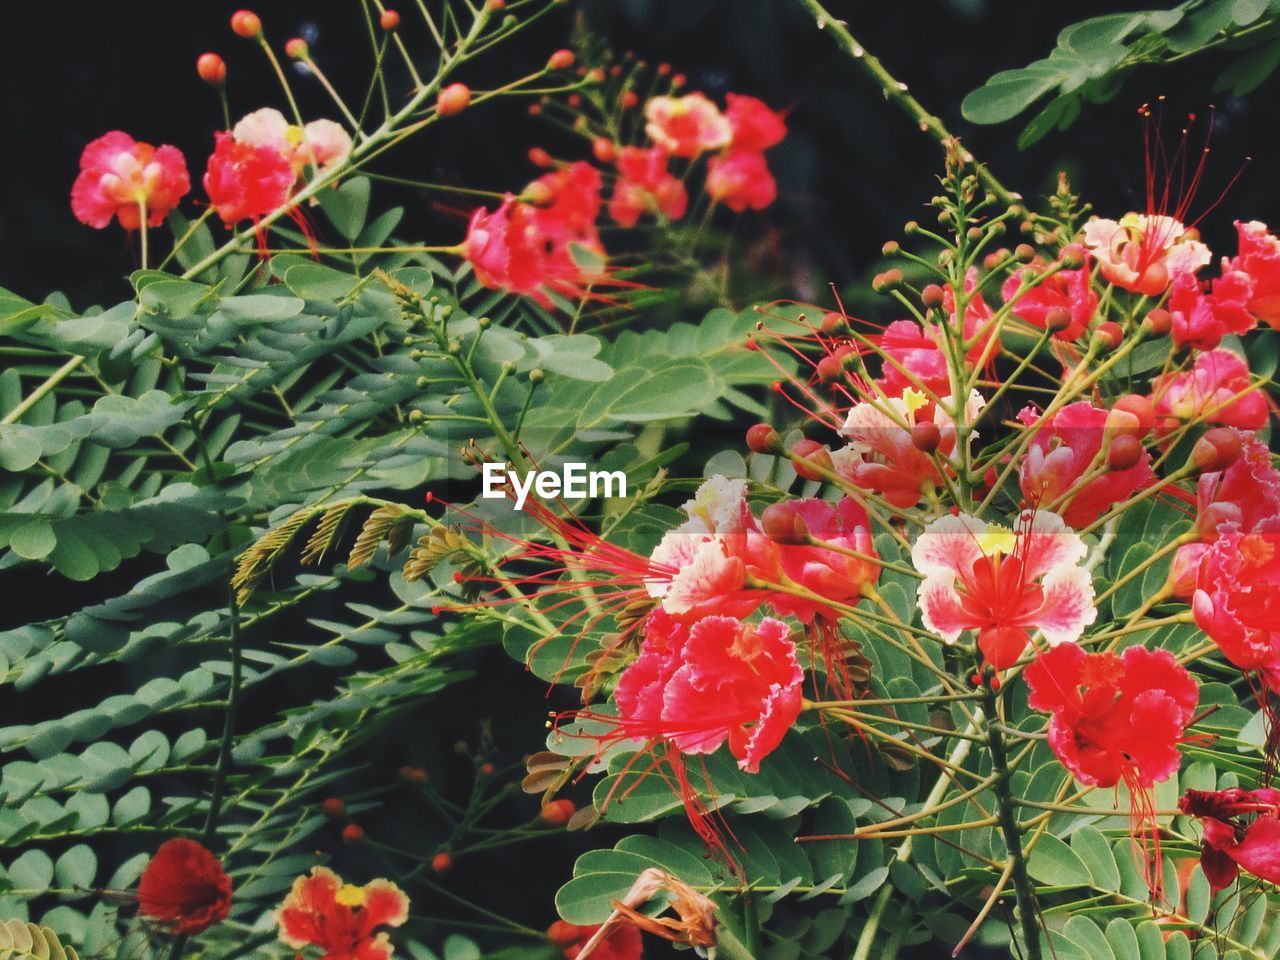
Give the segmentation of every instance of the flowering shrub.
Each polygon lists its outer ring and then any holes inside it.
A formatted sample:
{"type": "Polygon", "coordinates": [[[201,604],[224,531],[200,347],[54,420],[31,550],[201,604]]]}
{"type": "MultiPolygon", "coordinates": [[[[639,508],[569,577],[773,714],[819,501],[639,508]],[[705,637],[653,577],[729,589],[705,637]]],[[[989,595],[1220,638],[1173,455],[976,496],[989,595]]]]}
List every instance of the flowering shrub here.
{"type": "MultiPolygon", "coordinates": [[[[0,730],[1,948],[26,956],[289,956],[346,960],[481,955],[638,960],[671,944],[726,958],[894,956],[912,945],[1039,957],[1271,956],[1277,947],[1280,647],[1280,476],[1269,449],[1270,371],[1280,242],[1263,222],[1236,220],[1237,250],[1212,251],[1196,227],[1194,189],[1176,197],[1161,137],[1149,139],[1147,208],[1092,216],[1064,178],[1041,210],[1006,189],[894,83],[886,87],[946,148],[933,226],[910,221],[870,285],[883,310],[765,298],[738,310],[737,284],[764,284],[714,224],[765,215],[785,190],[770,165],[788,137],[788,112],[737,91],[717,101],[668,67],[602,54],[588,37],[490,90],[467,84],[471,61],[517,37],[555,4],[495,1],[415,10],[427,48],[416,50],[396,10],[367,6],[373,77],[362,105],[341,95],[301,38],[282,47],[301,68],[289,79],[262,18],[244,9],[229,24],[280,76],[280,103],[232,112],[220,54],[196,63],[225,110],[193,197],[186,158],[113,130],[86,146],[69,202],[86,227],[124,230],[140,258],[124,302],[83,311],[0,291],[0,332],[20,362],[0,373],[0,570],[40,570],[68,584],[64,610],[0,634],[0,673],[21,710],[0,730]],[[522,96],[532,114],[568,127],[565,157],[532,147],[533,179],[479,194],[440,245],[400,239],[401,210],[369,216],[380,155],[494,99],[522,96]],[[580,461],[624,476],[622,497],[542,481],[580,461]],[[303,117],[292,90],[302,77],[332,97],[332,117],[303,117]],[[508,903],[489,884],[493,870],[532,876],[524,902],[508,903]],[[437,748],[454,712],[471,727],[449,756],[437,748]],[[509,698],[522,723],[483,723],[492,701],[509,698]],[[734,425],[728,446],[707,441],[704,416],[734,425]],[[507,657],[519,665],[500,691],[484,672],[507,657]],[[548,702],[529,714],[517,685],[548,702]]],[[[802,2],[858,61],[866,52],[812,0],[802,2]]]]}

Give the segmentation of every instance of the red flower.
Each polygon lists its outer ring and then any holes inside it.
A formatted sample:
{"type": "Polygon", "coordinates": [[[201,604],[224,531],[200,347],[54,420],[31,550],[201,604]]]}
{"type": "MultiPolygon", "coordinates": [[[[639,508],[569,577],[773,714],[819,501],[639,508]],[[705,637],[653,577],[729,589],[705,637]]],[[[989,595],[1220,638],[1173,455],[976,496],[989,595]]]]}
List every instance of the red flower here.
{"type": "Polygon", "coordinates": [[[1270,517],[1260,521],[1246,532],[1233,522],[1218,527],[1218,538],[1203,554],[1199,564],[1197,587],[1192,602],[1196,622],[1218,646],[1228,661],[1246,672],[1257,672],[1272,690],[1280,691],[1280,561],[1277,557],[1277,547],[1280,543],[1280,517],[1270,517]]]}
{"type": "Polygon", "coordinates": [[[878,383],[883,394],[889,397],[900,397],[908,387],[929,391],[940,399],[950,394],[950,381],[946,357],[937,342],[914,322],[909,320],[899,320],[889,324],[882,335],[874,338],[885,358],[878,383]]]}
{"type": "Polygon", "coordinates": [[[596,224],[602,203],[601,196],[602,179],[599,171],[586,161],[579,161],[539,177],[526,187],[523,197],[537,209],[536,217],[543,234],[566,242],[573,241],[588,247],[599,243],[596,224]]]}
{"type": "Polygon", "coordinates": [[[1242,455],[1224,471],[1202,473],[1197,484],[1197,516],[1195,529],[1201,541],[1180,546],[1175,556],[1172,575],[1176,595],[1190,598],[1196,587],[1199,566],[1210,545],[1218,538],[1219,527],[1232,522],[1241,530],[1254,530],[1259,522],[1280,512],[1280,473],[1272,465],[1270,451],[1252,432],[1239,432],[1242,455]]]}
{"type": "Polygon", "coordinates": [[[1084,226],[1083,241],[1098,261],[1103,278],[1124,289],[1147,296],[1160,296],[1167,288],[1179,273],[1194,273],[1207,264],[1211,257],[1208,247],[1199,241],[1196,234],[1175,217],[1156,212],[1127,214],[1120,220],[1093,219],[1084,226]]]}
{"type": "Polygon", "coordinates": [[[1256,318],[1280,329],[1280,240],[1270,233],[1266,225],[1258,221],[1236,222],[1239,255],[1229,261],[1224,260],[1223,271],[1238,271],[1247,275],[1252,282],[1247,308],[1256,318]]]}
{"type": "MultiPolygon", "coordinates": [[[[1096,310],[1099,298],[1091,285],[1088,257],[1085,253],[1085,264],[1079,269],[1057,271],[1021,295],[1011,311],[1014,315],[1042,330],[1047,328],[1047,318],[1051,310],[1062,309],[1068,312],[1071,321],[1066,327],[1055,331],[1053,336],[1060,341],[1074,341],[1083,335],[1096,310]]],[[[1033,277],[1040,269],[1032,266],[1022,275],[1010,275],[1002,289],[1002,296],[1007,300],[1012,299],[1023,283],[1023,276],[1029,271],[1033,277]]]]}
{"type": "Polygon", "coordinates": [[[1188,790],[1178,804],[1183,813],[1202,819],[1201,866],[1213,892],[1225,889],[1235,881],[1241,868],[1267,882],[1280,883],[1280,790],[1265,788],[1249,791],[1238,787],[1216,792],[1188,790]]]}
{"type": "Polygon", "coordinates": [[[609,213],[613,220],[625,227],[633,227],[643,213],[654,211],[671,220],[678,220],[686,212],[688,197],[683,183],[668,171],[668,154],[661,148],[624,147],[620,150],[616,163],[619,176],[609,203],[609,213]]]}
{"type": "Polygon", "coordinates": [[[322,960],[388,960],[394,951],[385,932],[374,933],[378,926],[398,927],[408,919],[408,898],[393,882],[379,878],[362,887],[345,883],[335,872],[323,867],[313,867],[309,875],[297,878],[277,913],[280,940],[297,951],[311,944],[323,948],[322,960]]]}
{"type": "Polygon", "coordinates": [[[708,162],[705,185],[708,195],[717,202],[725,204],[732,211],[740,213],[748,209],[763,210],[773,203],[777,195],[776,184],[762,153],[734,150],[725,154],[713,157],[708,162]]]}
{"type": "Polygon", "coordinates": [[[138,229],[145,211],[148,226],[159,226],[168,213],[191,188],[185,158],[176,147],[165,145],[158,148],[136,141],[126,133],[116,130],[95,139],[85,147],[80,160],[80,172],[72,186],[71,205],[73,213],[80,222],[98,229],[105,228],[114,215],[126,230],[138,229]]]}
{"type": "Polygon", "coordinates": [[[1156,428],[1159,434],[1168,434],[1182,421],[1198,420],[1246,429],[1259,429],[1267,423],[1268,415],[1266,399],[1251,380],[1246,360],[1229,350],[1220,347],[1197,356],[1192,371],[1165,374],[1157,378],[1153,384],[1152,398],[1157,412],[1156,428]]]}
{"type": "Polygon", "coordinates": [[[989,325],[995,313],[979,291],[977,270],[971,267],[966,274],[964,289],[968,296],[962,324],[957,315],[957,300],[954,289],[949,283],[943,289],[943,308],[949,318],[952,327],[960,327],[966,343],[970,343],[965,358],[971,363],[976,363],[985,357],[987,362],[991,362],[998,351],[998,344],[988,352],[988,347],[994,334],[994,327],[989,325]]]}
{"type": "Polygon", "coordinates": [[[710,754],[727,741],[742,770],[757,773],[760,761],[777,747],[797,717],[801,708],[803,676],[787,624],[769,617],[750,625],[728,616],[709,616],[688,627],[662,613],[647,621],[640,657],[623,672],[616,692],[621,728],[628,738],[669,742],[685,754],[710,754]]]}
{"type": "MultiPolygon", "coordinates": [[[[591,960],[642,960],[643,953],[641,933],[632,923],[621,923],[615,925],[606,938],[594,948],[590,956],[591,960]]],[[[563,950],[567,960],[575,960],[583,948],[599,929],[601,925],[577,925],[558,920],[547,930],[547,936],[551,943],[563,950]]]]}
{"type": "Polygon", "coordinates": [[[1115,432],[1107,428],[1109,413],[1085,400],[1064,407],[1048,419],[1031,419],[1027,426],[1034,434],[1020,468],[1020,484],[1023,495],[1032,503],[1061,514],[1067,524],[1076,528],[1087,526],[1109,508],[1155,482],[1150,453],[1144,449],[1138,462],[1125,470],[1108,470],[1102,456],[1103,447],[1115,432]]]}
{"type": "Polygon", "coordinates": [[[1238,271],[1225,271],[1212,282],[1211,292],[1206,293],[1203,285],[1190,271],[1176,275],[1171,287],[1167,306],[1172,322],[1170,334],[1176,344],[1206,350],[1217,347],[1225,335],[1245,333],[1257,324],[1246,306],[1253,286],[1248,274],[1238,271]]]}
{"type": "Polygon", "coordinates": [[[1052,714],[1048,741],[1060,761],[1082,784],[1109,788],[1123,780],[1133,792],[1147,789],[1175,774],[1181,761],[1177,745],[1192,718],[1198,701],[1198,684],[1168,651],[1133,646],[1118,655],[1108,652],[1086,654],[1076,643],[1063,643],[1040,655],[1024,672],[1029,691],[1028,706],[1052,714]]]}
{"type": "Polygon", "coordinates": [[[212,205],[227,227],[246,219],[256,219],[277,209],[285,203],[295,179],[295,172],[288,159],[276,149],[239,142],[230,133],[218,132],[215,136],[215,149],[209,158],[203,183],[212,205]]]}
{"type": "Polygon", "coordinates": [[[783,113],[771,110],[764,102],[754,97],[730,93],[726,95],[727,106],[725,114],[732,129],[731,150],[761,153],[779,143],[786,137],[787,130],[783,113]]]}
{"type": "Polygon", "coordinates": [[[218,859],[200,843],[186,838],[173,838],[161,844],[142,873],[137,892],[140,913],[177,935],[196,935],[228,917],[231,905],[232,883],[218,859]]]}
{"type": "Polygon", "coordinates": [[[645,104],[646,133],[653,142],[675,156],[691,159],[704,152],[727,146],[734,133],[729,121],[712,102],[701,93],[694,92],[680,97],[661,96],[652,98],[645,104]]]}

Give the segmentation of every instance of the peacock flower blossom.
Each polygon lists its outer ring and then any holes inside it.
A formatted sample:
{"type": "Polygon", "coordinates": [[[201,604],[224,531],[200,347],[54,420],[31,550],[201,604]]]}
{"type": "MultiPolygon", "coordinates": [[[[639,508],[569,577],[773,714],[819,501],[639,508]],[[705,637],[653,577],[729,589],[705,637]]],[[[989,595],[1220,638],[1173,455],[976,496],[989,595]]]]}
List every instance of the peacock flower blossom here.
{"type": "Polygon", "coordinates": [[[1198,355],[1190,371],[1164,374],[1153,382],[1152,399],[1156,409],[1156,428],[1158,434],[1165,435],[1173,431],[1180,422],[1198,421],[1225,425],[1247,430],[1259,429],[1267,423],[1268,411],[1266,399],[1252,380],[1245,360],[1230,350],[1219,348],[1198,355]]]}
{"type": "Polygon", "coordinates": [[[623,227],[633,227],[644,213],[657,213],[669,220],[679,220],[687,210],[688,196],[684,184],[668,171],[668,154],[660,147],[647,148],[624,147],[619,151],[616,163],[619,176],[607,207],[611,218],[623,227]]]}
{"type": "Polygon", "coordinates": [[[1179,803],[1180,810],[1186,815],[1199,818],[1202,822],[1201,867],[1213,893],[1227,888],[1236,880],[1241,869],[1271,884],[1280,883],[1280,790],[1265,788],[1253,790],[1231,788],[1220,791],[1187,790],[1179,803]]]}
{"type": "Polygon", "coordinates": [[[1246,308],[1256,319],[1280,329],[1280,241],[1271,233],[1266,225],[1258,221],[1241,222],[1235,221],[1238,238],[1238,255],[1230,260],[1223,259],[1223,272],[1241,272],[1251,280],[1251,288],[1246,308]]]}
{"type": "Polygon", "coordinates": [[[1214,642],[1228,661],[1247,673],[1258,675],[1271,690],[1280,692],[1280,571],[1280,517],[1273,516],[1262,520],[1247,531],[1231,521],[1218,527],[1216,540],[1203,553],[1199,561],[1197,587],[1192,598],[1192,608],[1197,624],[1214,642]]]}
{"type": "Polygon", "coordinates": [[[1206,292],[1203,284],[1194,274],[1187,272],[1177,274],[1172,283],[1166,307],[1171,319],[1170,335],[1176,345],[1211,351],[1219,345],[1223,337],[1229,334],[1240,334],[1252,329],[1257,324],[1247,306],[1252,290],[1252,282],[1248,274],[1241,271],[1226,271],[1213,280],[1210,292],[1206,292]]]}
{"type": "Polygon", "coordinates": [[[275,150],[287,159],[297,176],[301,176],[309,165],[323,172],[343,164],[349,155],[352,147],[351,137],[341,125],[331,120],[323,119],[310,122],[301,127],[289,123],[281,112],[273,108],[263,108],[246,115],[234,127],[232,133],[237,142],[275,150]]]}
{"type": "Polygon", "coordinates": [[[993,359],[994,349],[988,349],[996,333],[994,326],[988,327],[995,313],[980,292],[977,269],[971,267],[966,274],[964,288],[967,298],[963,318],[959,318],[957,298],[954,288],[949,284],[943,288],[943,309],[952,327],[960,329],[967,345],[966,358],[970,363],[977,363],[986,356],[988,362],[993,359]]]}
{"type": "Polygon", "coordinates": [[[175,935],[196,935],[229,916],[232,898],[232,883],[219,861],[203,844],[186,838],[173,838],[162,843],[148,863],[140,878],[137,894],[140,913],[175,935]]]}
{"type": "Polygon", "coordinates": [[[777,187],[763,154],[749,151],[732,150],[727,153],[713,157],[708,162],[705,184],[706,193],[716,202],[723,204],[735,213],[742,213],[748,209],[763,210],[772,204],[777,196],[777,187]]]}
{"type": "Polygon", "coordinates": [[[1083,241],[1098,262],[1103,277],[1123,289],[1146,296],[1161,296],[1179,273],[1194,273],[1209,263],[1211,256],[1209,248],[1197,239],[1197,235],[1176,218],[1164,215],[1128,213],[1121,220],[1095,219],[1088,222],[1083,229],[1083,241]]]}
{"type": "Polygon", "coordinates": [[[1251,432],[1237,431],[1241,444],[1241,456],[1224,471],[1202,472],[1197,485],[1197,517],[1194,529],[1199,541],[1179,547],[1174,559],[1171,580],[1175,595],[1190,599],[1196,588],[1200,564],[1223,524],[1234,524],[1239,530],[1253,531],[1262,520],[1280,513],[1280,472],[1273,466],[1269,449],[1251,432]]]}
{"type": "Polygon", "coordinates": [[[700,93],[694,92],[680,97],[660,96],[649,99],[645,106],[646,133],[652,142],[674,156],[692,159],[702,153],[726,147],[733,138],[733,129],[729,120],[710,99],[700,93]]]}
{"type": "Polygon", "coordinates": [[[882,394],[889,397],[901,397],[908,388],[926,392],[940,398],[950,394],[950,376],[946,356],[935,339],[912,320],[900,320],[889,323],[883,333],[873,338],[884,359],[877,384],[882,394]]]}
{"type": "Polygon", "coordinates": [[[1059,513],[1068,526],[1081,529],[1096,520],[1106,510],[1156,481],[1151,465],[1151,453],[1144,448],[1139,459],[1133,466],[1119,470],[1108,469],[1105,452],[1118,431],[1108,424],[1110,414],[1087,401],[1078,401],[1064,407],[1047,419],[1025,410],[1020,416],[1033,436],[1020,467],[1019,475],[1021,491],[1028,501],[1059,513]]]}
{"type": "Polygon", "coordinates": [[[71,192],[71,207],[76,219],[88,226],[103,230],[114,216],[124,229],[133,230],[141,226],[145,212],[147,226],[159,226],[167,215],[190,190],[190,180],[184,156],[176,147],[165,145],[158,147],[136,141],[126,133],[116,130],[89,142],[80,157],[80,172],[73,184],[71,192]]]}
{"type": "Polygon", "coordinates": [[[1064,643],[1039,655],[1025,670],[1029,707],[1052,714],[1048,741],[1058,759],[1082,784],[1109,788],[1123,781],[1135,796],[1172,776],[1181,764],[1178,744],[1194,715],[1199,696],[1197,683],[1169,651],[1133,646],[1118,655],[1111,652],[1087,653],[1075,643],[1064,643]]]}
{"type": "Polygon", "coordinates": [[[394,950],[386,932],[374,932],[381,926],[399,927],[408,919],[409,898],[393,883],[384,879],[377,879],[363,886],[346,883],[336,873],[324,867],[313,867],[309,875],[298,877],[276,915],[280,939],[292,949],[299,950],[310,945],[323,949],[321,960],[389,960],[394,950]]]}
{"type": "MultiPolygon", "coordinates": [[[[929,403],[922,392],[909,387],[898,397],[888,397],[878,402],[858,402],[851,407],[839,433],[852,443],[843,450],[832,454],[836,471],[859,487],[880,493],[889,503],[902,508],[914,507],[927,491],[942,485],[943,478],[932,456],[915,445],[911,431],[918,421],[924,422],[929,403]]],[[[939,409],[933,409],[931,421],[938,424],[940,437],[936,452],[945,459],[954,451],[956,438],[954,423],[939,409]]],[[[970,403],[970,413],[975,416],[982,408],[981,396],[975,392],[976,401],[970,403]]],[[[945,405],[951,402],[950,396],[943,398],[945,405]]]]}
{"type": "Polygon", "coordinates": [[[725,115],[732,130],[732,137],[729,145],[731,150],[761,153],[779,143],[785,138],[787,131],[784,114],[771,109],[762,101],[754,97],[729,93],[726,97],[725,115]]]}
{"type": "MultiPolygon", "coordinates": [[[[1065,269],[1057,270],[1018,297],[1011,311],[1013,315],[1039,329],[1047,329],[1050,311],[1065,310],[1070,319],[1068,325],[1053,332],[1054,339],[1069,342],[1077,341],[1086,331],[1095,314],[1099,300],[1098,294],[1092,289],[1090,267],[1086,253],[1085,262],[1079,269],[1065,269]]],[[[1012,275],[1004,282],[1001,296],[1007,301],[1014,298],[1026,278],[1032,279],[1044,270],[1043,266],[1031,265],[1019,274],[1012,275]]]]}
{"type": "Polygon", "coordinates": [[[1056,514],[1043,510],[1023,511],[1014,530],[962,513],[931,520],[912,547],[912,564],[926,577],[918,588],[917,600],[925,627],[952,645],[966,629],[978,632],[978,645],[987,661],[999,671],[1015,664],[1030,640],[1030,631],[1038,629],[1050,646],[1074,642],[1097,616],[1090,573],[1078,564],[1087,551],[1083,540],[1056,514]]]}
{"type": "Polygon", "coordinates": [[[727,742],[742,771],[758,773],[760,761],[779,745],[801,711],[803,675],[787,623],[768,617],[750,625],[730,616],[712,615],[687,626],[658,611],[648,620],[639,657],[622,672],[615,694],[621,731],[630,739],[668,742],[684,754],[708,754],[727,742]]]}
{"type": "Polygon", "coordinates": [[[276,149],[237,141],[231,133],[219,132],[215,134],[215,149],[209,158],[203,183],[212,205],[226,226],[231,226],[245,219],[255,220],[283,206],[288,200],[296,175],[287,158],[276,149]]]}
{"type": "MultiPolygon", "coordinates": [[[[617,923],[594,946],[589,956],[591,960],[642,960],[643,952],[642,937],[635,924],[617,923]]],[[[547,929],[547,938],[551,943],[562,950],[567,960],[576,960],[601,929],[601,925],[577,925],[558,920],[547,929]]]]}

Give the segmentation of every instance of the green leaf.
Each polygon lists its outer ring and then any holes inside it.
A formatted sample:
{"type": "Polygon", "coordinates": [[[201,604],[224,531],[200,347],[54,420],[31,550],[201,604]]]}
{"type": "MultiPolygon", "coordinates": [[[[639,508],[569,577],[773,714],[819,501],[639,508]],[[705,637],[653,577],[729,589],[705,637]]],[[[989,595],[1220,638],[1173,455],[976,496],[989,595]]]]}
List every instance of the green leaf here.
{"type": "Polygon", "coordinates": [[[1070,847],[1056,836],[1046,833],[1040,837],[1028,860],[1027,869],[1032,878],[1048,886],[1088,886],[1093,878],[1088,867],[1070,847]]]}
{"type": "Polygon", "coordinates": [[[10,548],[17,554],[27,560],[39,560],[47,556],[57,546],[57,537],[50,521],[36,518],[26,522],[11,533],[8,538],[10,548]]]}
{"type": "Polygon", "coordinates": [[[347,295],[360,280],[352,274],[320,264],[306,263],[292,266],[285,271],[284,282],[293,293],[305,300],[338,300],[347,295]]]}
{"type": "Polygon", "coordinates": [[[48,855],[41,850],[33,849],[24,853],[10,864],[7,871],[10,880],[14,886],[27,892],[28,896],[41,894],[52,886],[54,874],[54,864],[48,855]]]}
{"type": "Polygon", "coordinates": [[[91,888],[97,872],[97,858],[93,850],[85,844],[79,844],[65,851],[55,863],[55,878],[58,886],[64,888],[91,888]]]}
{"type": "Polygon", "coordinates": [[[364,227],[368,212],[371,188],[371,181],[366,177],[354,177],[336,188],[322,190],[318,195],[321,207],[332,223],[348,241],[354,241],[359,235],[364,227]]]}

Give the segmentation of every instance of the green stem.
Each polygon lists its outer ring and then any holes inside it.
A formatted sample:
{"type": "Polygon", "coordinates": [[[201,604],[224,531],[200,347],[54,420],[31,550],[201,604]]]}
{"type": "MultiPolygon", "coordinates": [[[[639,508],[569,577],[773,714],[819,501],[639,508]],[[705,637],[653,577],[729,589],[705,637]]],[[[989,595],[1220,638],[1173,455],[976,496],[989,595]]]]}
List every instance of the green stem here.
{"type": "Polygon", "coordinates": [[[203,829],[206,844],[211,843],[214,838],[227,779],[239,702],[242,674],[242,648],[239,621],[239,608],[234,591],[228,585],[228,604],[230,620],[231,658],[231,675],[222,736],[217,759],[209,805],[203,829]]]}

